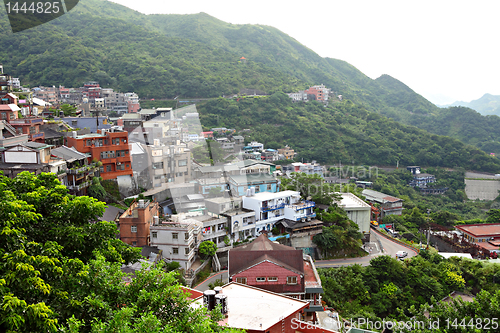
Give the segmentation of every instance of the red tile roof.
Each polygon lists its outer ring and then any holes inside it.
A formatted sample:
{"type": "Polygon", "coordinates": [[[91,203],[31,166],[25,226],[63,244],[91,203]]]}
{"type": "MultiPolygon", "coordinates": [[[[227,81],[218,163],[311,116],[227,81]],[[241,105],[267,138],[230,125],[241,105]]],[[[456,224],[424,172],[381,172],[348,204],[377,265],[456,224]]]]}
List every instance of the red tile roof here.
{"type": "Polygon", "coordinates": [[[286,265],[288,269],[292,269],[301,273],[305,272],[304,271],[303,254],[302,250],[296,250],[292,247],[274,243],[268,239],[266,235],[261,235],[251,243],[240,247],[234,248],[229,251],[229,277],[248,268],[253,265],[265,256],[268,260],[276,263],[281,266],[286,265]]]}
{"type": "Polygon", "coordinates": [[[472,236],[476,238],[485,237],[500,237],[500,223],[495,224],[476,224],[464,225],[456,226],[455,228],[472,236]]]}

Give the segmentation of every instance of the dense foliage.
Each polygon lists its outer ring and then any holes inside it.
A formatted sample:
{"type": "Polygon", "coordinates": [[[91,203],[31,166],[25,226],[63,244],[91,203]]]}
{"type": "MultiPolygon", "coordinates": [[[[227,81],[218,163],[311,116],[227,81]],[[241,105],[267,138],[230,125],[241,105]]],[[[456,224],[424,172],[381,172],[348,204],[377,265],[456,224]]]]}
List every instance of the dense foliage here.
{"type": "Polygon", "coordinates": [[[276,93],[269,97],[263,98],[243,98],[238,100],[218,99],[208,101],[198,106],[201,124],[207,128],[222,127],[251,130],[245,137],[246,141],[257,140],[266,146],[282,146],[287,144],[299,153],[298,158],[306,161],[315,160],[322,163],[336,163],[343,161],[372,165],[396,165],[397,161],[402,165],[418,165],[456,167],[495,172],[500,170],[500,161],[471,146],[465,145],[459,141],[448,137],[433,135],[412,126],[406,126],[367,110],[349,101],[345,102],[331,103],[327,108],[318,102],[300,103],[293,103],[286,94],[276,93]]]}
{"type": "MultiPolygon", "coordinates": [[[[370,262],[370,266],[364,267],[358,265],[348,266],[332,269],[318,269],[324,290],[323,300],[347,318],[356,318],[360,317],[375,320],[379,318],[402,320],[406,321],[414,315],[409,310],[418,311],[422,305],[440,300],[454,291],[461,291],[474,294],[482,290],[492,294],[497,293],[496,300],[500,292],[500,265],[460,258],[453,258],[446,260],[436,254],[431,254],[423,251],[422,255],[402,261],[386,256],[375,257],[370,262]]],[[[492,305],[493,317],[497,317],[500,310],[497,303],[492,305]]],[[[486,314],[473,310],[471,315],[485,318],[486,314]]],[[[449,318],[461,317],[467,315],[456,313],[449,318]]]]}
{"type": "MultiPolygon", "coordinates": [[[[289,36],[272,27],[255,25],[235,25],[223,22],[203,13],[191,15],[145,15],[108,1],[82,0],[71,12],[51,22],[13,35],[5,12],[0,10],[0,57],[7,72],[21,79],[22,84],[76,87],[88,80],[98,80],[101,85],[123,91],[135,91],[143,98],[172,99],[177,96],[188,97],[215,97],[235,94],[246,88],[257,89],[266,93],[299,91],[311,85],[322,84],[333,90],[331,102],[338,101],[338,95],[365,108],[406,124],[410,124],[440,135],[448,135],[489,152],[500,153],[500,140],[496,117],[483,117],[469,109],[440,109],[399,81],[385,74],[374,81],[344,61],[321,57],[289,36]],[[239,60],[243,55],[247,61],[239,60]]],[[[175,106],[177,101],[171,100],[171,105],[175,106]]]]}
{"type": "Polygon", "coordinates": [[[260,63],[252,61],[244,64],[239,62],[240,54],[225,51],[187,39],[171,38],[142,26],[138,21],[147,17],[131,10],[115,10],[123,7],[106,1],[85,0],[69,13],[49,23],[15,34],[11,34],[7,16],[4,11],[0,11],[0,32],[3,36],[0,42],[0,55],[6,72],[20,78],[24,84],[36,85],[76,87],[82,86],[84,81],[93,80],[98,81],[103,86],[109,86],[122,91],[134,91],[143,97],[173,98],[177,95],[191,97],[216,97],[226,94],[238,93],[242,88],[254,88],[270,92],[296,89],[299,80],[260,63]],[[136,16],[136,20],[128,20],[132,16],[136,16]]]}
{"type": "Polygon", "coordinates": [[[131,247],[116,238],[118,231],[114,223],[97,220],[104,212],[105,204],[89,197],[69,195],[54,174],[42,174],[37,177],[27,172],[22,172],[13,180],[0,175],[0,331],[19,332],[210,332],[222,330],[204,311],[191,308],[177,282],[174,272],[168,273],[160,267],[136,272],[136,277],[128,283],[130,276],[121,272],[122,264],[137,260],[140,256],[140,249],[131,247]]]}
{"type": "Polygon", "coordinates": [[[360,248],[362,244],[361,239],[363,238],[363,234],[359,232],[359,228],[358,225],[349,219],[345,210],[335,204],[329,207],[327,211],[323,211],[317,210],[317,219],[323,221],[324,225],[322,231],[322,233],[314,235],[312,241],[318,246],[321,251],[323,258],[330,258],[351,256],[354,257],[366,255],[360,248]]]}

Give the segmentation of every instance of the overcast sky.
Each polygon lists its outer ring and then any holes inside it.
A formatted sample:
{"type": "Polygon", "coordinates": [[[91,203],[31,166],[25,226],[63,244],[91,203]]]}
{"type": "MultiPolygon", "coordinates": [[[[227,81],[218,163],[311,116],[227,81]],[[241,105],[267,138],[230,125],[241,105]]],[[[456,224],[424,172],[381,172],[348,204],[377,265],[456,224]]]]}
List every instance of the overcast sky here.
{"type": "Polygon", "coordinates": [[[260,24],[273,26],[294,38],[323,57],[329,57],[344,60],[374,79],[383,74],[391,75],[431,101],[438,104],[450,103],[457,100],[468,101],[479,98],[486,93],[500,95],[500,56],[498,15],[500,11],[500,1],[426,1],[346,0],[310,1],[254,0],[250,1],[202,0],[171,1],[167,0],[112,0],[143,13],[184,14],[204,12],[221,20],[235,24],[260,24]]]}

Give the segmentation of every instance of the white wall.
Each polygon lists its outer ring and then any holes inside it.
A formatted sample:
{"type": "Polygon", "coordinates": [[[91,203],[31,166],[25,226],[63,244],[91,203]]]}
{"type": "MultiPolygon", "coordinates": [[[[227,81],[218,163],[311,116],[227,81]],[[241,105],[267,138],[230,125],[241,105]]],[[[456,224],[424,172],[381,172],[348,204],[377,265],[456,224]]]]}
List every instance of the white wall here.
{"type": "Polygon", "coordinates": [[[34,164],[38,163],[37,158],[37,154],[36,152],[26,151],[6,151],[5,154],[5,163],[27,163],[34,164]]]}

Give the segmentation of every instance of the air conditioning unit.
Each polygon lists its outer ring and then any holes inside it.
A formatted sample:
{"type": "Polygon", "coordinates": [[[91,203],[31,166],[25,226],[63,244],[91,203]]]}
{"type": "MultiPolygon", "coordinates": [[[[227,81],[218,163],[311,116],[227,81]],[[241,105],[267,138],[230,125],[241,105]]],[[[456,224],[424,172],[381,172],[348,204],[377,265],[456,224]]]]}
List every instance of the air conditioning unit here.
{"type": "Polygon", "coordinates": [[[121,165],[122,163],[121,162],[117,162],[117,165],[121,165]]]}

